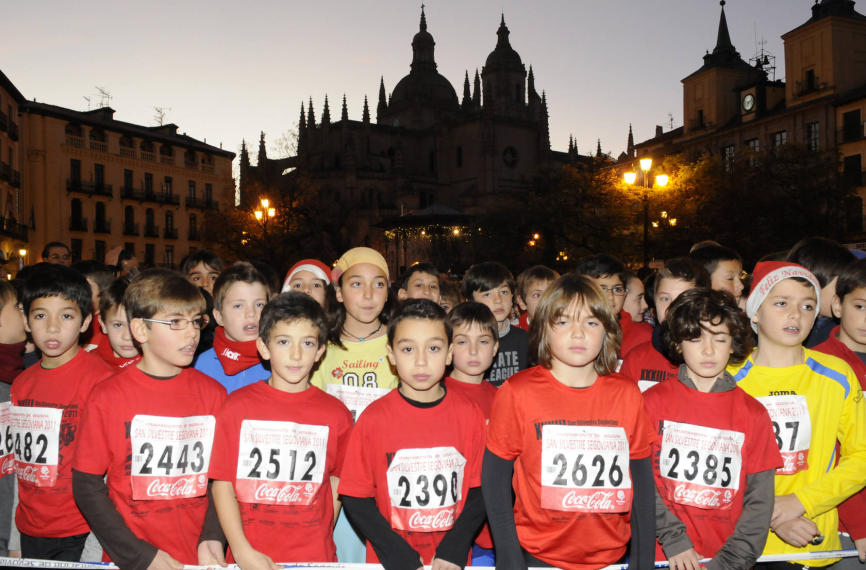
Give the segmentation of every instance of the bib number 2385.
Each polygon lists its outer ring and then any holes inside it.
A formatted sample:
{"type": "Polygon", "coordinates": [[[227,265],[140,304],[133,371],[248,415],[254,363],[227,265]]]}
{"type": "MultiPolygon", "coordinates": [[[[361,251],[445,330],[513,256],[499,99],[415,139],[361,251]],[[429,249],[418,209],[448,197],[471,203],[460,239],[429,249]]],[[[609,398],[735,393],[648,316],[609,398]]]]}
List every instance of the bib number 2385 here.
{"type": "Polygon", "coordinates": [[[609,513],[626,512],[630,509],[632,501],[632,490],[629,472],[629,445],[624,428],[616,427],[545,425],[542,429],[541,501],[544,509],[593,513],[609,513]]]}
{"type": "Polygon", "coordinates": [[[131,429],[132,463],[131,479],[133,500],[168,500],[201,496],[205,494],[207,489],[209,463],[215,428],[214,416],[168,417],[138,415],[133,418],[131,429]]]}

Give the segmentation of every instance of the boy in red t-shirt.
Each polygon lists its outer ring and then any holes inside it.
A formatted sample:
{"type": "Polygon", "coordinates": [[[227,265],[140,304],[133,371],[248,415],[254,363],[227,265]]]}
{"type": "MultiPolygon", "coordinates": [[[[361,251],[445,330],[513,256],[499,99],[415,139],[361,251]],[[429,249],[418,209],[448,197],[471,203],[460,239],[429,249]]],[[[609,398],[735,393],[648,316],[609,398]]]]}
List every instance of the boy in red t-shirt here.
{"type": "Polygon", "coordinates": [[[396,285],[397,289],[396,293],[398,301],[402,301],[413,298],[424,298],[429,299],[439,304],[441,300],[439,272],[437,268],[430,263],[424,262],[420,262],[412,265],[398,278],[396,285]]]}
{"type": "Polygon", "coordinates": [[[560,276],[557,272],[543,265],[536,265],[525,270],[519,274],[516,281],[517,285],[515,299],[518,306],[522,312],[518,320],[517,326],[528,332],[536,307],[541,296],[548,286],[560,276]]]}
{"type": "Polygon", "coordinates": [[[351,435],[340,479],[339,491],[349,518],[367,541],[367,562],[381,562],[386,570],[416,569],[428,564],[441,569],[465,566],[474,538],[484,519],[484,508],[480,488],[481,462],[484,445],[484,418],[479,407],[457,392],[448,390],[441,382],[451,358],[451,325],[441,307],[426,299],[411,299],[399,305],[388,326],[388,356],[400,379],[399,387],[368,406],[359,418],[351,435]]]}
{"type": "Polygon", "coordinates": [[[117,369],[123,369],[138,362],[141,356],[132,338],[129,328],[129,323],[122,302],[123,296],[129,283],[128,278],[119,278],[99,294],[99,313],[97,317],[102,332],[107,338],[90,351],[99,356],[106,362],[117,369]]]}
{"type": "Polygon", "coordinates": [[[198,288],[176,273],[167,270],[153,269],[141,273],[129,284],[123,299],[132,335],[141,348],[142,358],[135,366],[129,366],[92,391],[81,424],[80,441],[86,452],[75,455],[72,483],[76,502],[111,560],[123,569],[174,568],[184,565],[224,564],[221,528],[208,498],[208,471],[215,428],[215,415],[226,398],[225,389],[212,379],[190,367],[202,327],[206,326],[205,302],[198,288]]]}
{"type": "Polygon", "coordinates": [[[275,297],[262,310],[257,343],[263,358],[270,361],[272,373],[269,379],[251,384],[232,393],[218,416],[213,460],[210,472],[215,506],[230,546],[230,559],[244,568],[273,567],[274,562],[337,562],[336,550],[332,536],[339,504],[336,493],[339,472],[353,421],[351,413],[340,400],[309,385],[310,372],[321,358],[326,348],[328,327],[325,313],[315,299],[301,292],[288,292],[275,297]]]}
{"type": "Polygon", "coordinates": [[[94,385],[113,374],[114,370],[98,358],[79,348],[79,337],[90,325],[92,304],[90,287],[82,274],[62,265],[42,264],[34,269],[24,285],[22,300],[27,329],[42,354],[40,361],[17,376],[11,389],[10,431],[5,434],[6,446],[14,449],[20,501],[14,518],[21,535],[22,557],[71,561],[79,561],[89,529],[73,498],[71,465],[80,440],[79,422],[86,399],[94,385]]]}
{"type": "Polygon", "coordinates": [[[661,334],[674,363],[681,363],[677,378],[657,384],[644,394],[647,411],[658,436],[653,446],[653,468],[658,494],[663,501],[656,506],[657,537],[671,568],[698,569],[700,558],[710,558],[707,569],[750,568],[764,548],[774,503],[774,470],[782,464],[769,415],[762,404],[739,388],[726,366],[746,360],[754,344],[749,321],[730,293],[704,288],[685,291],[669,307],[661,334]]]}

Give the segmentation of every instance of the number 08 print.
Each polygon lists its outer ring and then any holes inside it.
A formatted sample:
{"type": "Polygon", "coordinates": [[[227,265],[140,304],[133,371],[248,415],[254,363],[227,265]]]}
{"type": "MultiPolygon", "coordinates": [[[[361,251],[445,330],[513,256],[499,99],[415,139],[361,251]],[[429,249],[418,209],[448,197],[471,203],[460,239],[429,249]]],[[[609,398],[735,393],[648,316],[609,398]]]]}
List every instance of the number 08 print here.
{"type": "Polygon", "coordinates": [[[600,513],[628,512],[632,502],[632,491],[629,470],[629,445],[624,428],[618,427],[545,425],[542,429],[541,502],[543,508],[552,510],[600,513]]]}
{"type": "Polygon", "coordinates": [[[244,420],[241,425],[235,489],[240,502],[281,505],[311,505],[323,482],[329,432],[328,426],[298,424],[291,422],[244,420]]]}
{"type": "Polygon", "coordinates": [[[9,418],[9,426],[3,432],[4,446],[14,452],[17,478],[39,487],[51,487],[55,485],[58,473],[59,455],[59,436],[63,410],[55,408],[12,406],[9,418]]]}
{"type": "Polygon", "coordinates": [[[207,491],[208,472],[215,427],[215,416],[169,417],[138,415],[133,418],[131,426],[132,463],[131,480],[133,500],[167,500],[203,496],[207,491]]]}
{"type": "Polygon", "coordinates": [[[432,532],[447,531],[453,526],[456,516],[456,507],[462,497],[462,488],[466,461],[462,454],[451,446],[425,449],[404,449],[397,451],[387,471],[387,480],[391,504],[391,523],[394,528],[417,532],[432,532]]]}

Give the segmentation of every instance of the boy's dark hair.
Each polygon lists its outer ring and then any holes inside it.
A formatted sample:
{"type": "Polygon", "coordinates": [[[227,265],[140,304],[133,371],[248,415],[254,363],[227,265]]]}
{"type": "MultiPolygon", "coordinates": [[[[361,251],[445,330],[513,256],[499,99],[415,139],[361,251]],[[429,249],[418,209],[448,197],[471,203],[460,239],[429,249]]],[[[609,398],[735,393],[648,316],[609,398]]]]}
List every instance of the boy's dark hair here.
{"type": "Polygon", "coordinates": [[[8,303],[17,304],[19,296],[18,291],[14,284],[8,280],[2,279],[0,282],[0,310],[8,303]]]}
{"type": "Polygon", "coordinates": [[[269,295],[275,292],[280,292],[282,284],[281,276],[271,264],[261,261],[251,261],[252,264],[259,273],[265,278],[267,286],[269,290],[269,295]]]}
{"type": "Polygon", "coordinates": [[[476,324],[482,328],[488,330],[497,343],[499,339],[498,326],[494,315],[486,305],[477,302],[470,301],[457,304],[447,315],[453,329],[459,326],[476,324]]]}
{"type": "Polygon", "coordinates": [[[71,255],[71,250],[68,245],[62,242],[57,241],[53,241],[46,244],[43,249],[41,254],[42,260],[46,259],[49,254],[49,251],[51,248],[60,247],[64,248],[71,255]]]}
{"type": "Polygon", "coordinates": [[[28,274],[21,297],[21,301],[25,317],[29,318],[29,311],[32,304],[36,299],[47,297],[61,297],[75,303],[79,308],[83,319],[92,313],[92,294],[90,286],[82,274],[69,267],[43,262],[34,266],[28,274]]]}
{"type": "Polygon", "coordinates": [[[453,300],[452,307],[455,306],[461,302],[462,298],[460,287],[452,280],[445,278],[440,278],[440,301],[453,300]]]}
{"type": "Polygon", "coordinates": [[[742,263],[742,258],[735,250],[718,244],[708,244],[692,249],[688,256],[702,265],[709,274],[712,274],[716,269],[719,263],[723,261],[736,261],[742,263]]]}
{"type": "Polygon", "coordinates": [[[115,309],[122,304],[123,297],[130,281],[125,277],[117,279],[106,288],[100,292],[99,299],[99,310],[104,319],[108,311],[115,309]]]}
{"type": "Polygon", "coordinates": [[[817,278],[822,288],[827,286],[836,276],[840,275],[845,267],[856,260],[854,254],[847,248],[835,241],[821,237],[809,237],[801,240],[794,245],[788,253],[787,260],[802,265],[811,271],[817,278]]]}
{"type": "Polygon", "coordinates": [[[317,338],[318,346],[323,346],[327,341],[328,326],[325,313],[319,303],[309,296],[303,293],[294,291],[279,294],[269,301],[262,311],[259,324],[260,336],[265,343],[269,342],[272,329],[278,322],[285,322],[290,323],[301,319],[310,321],[317,330],[317,338]]]}
{"type": "Polygon", "coordinates": [[[397,305],[389,320],[388,325],[387,337],[389,346],[393,346],[393,342],[396,329],[400,322],[407,319],[420,319],[438,321],[442,323],[445,329],[448,342],[450,345],[452,338],[452,325],[445,312],[439,305],[428,299],[409,299],[402,302],[397,305]]]}
{"type": "Polygon", "coordinates": [[[710,287],[711,282],[709,274],[701,264],[689,257],[678,257],[668,261],[663,268],[658,271],[655,282],[655,287],[657,287],[660,280],[665,278],[674,279],[678,279],[695,283],[695,287],[710,287]]]}
{"type": "Polygon", "coordinates": [[[183,276],[173,271],[159,268],[152,268],[142,272],[131,281],[123,297],[122,302],[127,314],[127,320],[131,322],[135,318],[151,318],[167,305],[175,306],[180,312],[193,311],[200,313],[205,313],[206,304],[199,288],[191,283],[183,276]]]}
{"type": "Polygon", "coordinates": [[[594,255],[587,256],[579,260],[574,270],[575,273],[585,275],[592,278],[599,278],[607,276],[616,276],[620,278],[624,286],[626,285],[625,275],[627,268],[621,261],[610,255],[602,253],[594,255]]]}
{"type": "Polygon", "coordinates": [[[182,260],[180,266],[182,275],[187,275],[197,264],[202,263],[212,268],[218,272],[222,272],[225,267],[223,260],[216,254],[208,250],[202,249],[190,253],[182,260]]]}
{"type": "Polygon", "coordinates": [[[426,273],[437,278],[437,281],[442,281],[438,278],[440,274],[438,270],[433,264],[426,262],[419,262],[410,266],[398,279],[396,283],[398,289],[406,290],[409,281],[412,276],[417,273],[426,273]]]}
{"type": "Polygon", "coordinates": [[[517,288],[512,274],[504,265],[498,262],[489,261],[478,263],[473,265],[465,272],[462,284],[462,289],[463,297],[468,300],[473,300],[473,293],[478,292],[485,292],[497,287],[505,281],[513,294],[517,288]]]}
{"type": "Polygon", "coordinates": [[[521,299],[526,300],[527,290],[531,283],[538,281],[554,281],[560,276],[557,272],[547,266],[541,265],[535,265],[525,270],[519,274],[516,281],[517,289],[516,293],[521,299]]]}
{"type": "Polygon", "coordinates": [[[71,265],[72,268],[91,280],[96,283],[99,292],[101,292],[109,286],[116,279],[116,272],[114,268],[101,262],[93,260],[83,260],[75,263],[71,265]]]}
{"type": "Polygon", "coordinates": [[[836,284],[836,294],[842,301],[846,295],[859,288],[866,287],[866,259],[861,259],[847,265],[838,276],[838,280],[836,284]]]}
{"type": "Polygon", "coordinates": [[[266,290],[268,299],[270,297],[272,290],[266,277],[259,272],[250,262],[239,262],[235,263],[227,269],[221,272],[214,284],[213,290],[214,308],[221,311],[223,302],[230,286],[235,283],[242,282],[249,284],[258,283],[262,284],[266,290]]]}
{"type": "Polygon", "coordinates": [[[665,321],[661,325],[662,345],[669,360],[676,365],[684,362],[680,345],[684,342],[700,337],[705,322],[715,325],[726,324],[732,339],[732,352],[728,363],[738,364],[744,361],[752,351],[754,344],[754,338],[749,319],[739,308],[731,293],[702,287],[685,291],[673,301],[667,311],[665,321]]]}

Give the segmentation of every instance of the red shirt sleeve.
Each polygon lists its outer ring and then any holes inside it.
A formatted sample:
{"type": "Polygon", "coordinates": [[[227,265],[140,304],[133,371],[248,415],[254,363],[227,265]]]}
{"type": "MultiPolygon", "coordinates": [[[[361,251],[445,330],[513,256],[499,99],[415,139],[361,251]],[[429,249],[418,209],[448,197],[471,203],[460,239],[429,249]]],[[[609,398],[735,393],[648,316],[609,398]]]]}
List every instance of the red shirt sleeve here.
{"type": "Polygon", "coordinates": [[[217,415],[216,420],[216,427],[211,460],[209,468],[209,477],[214,480],[234,482],[237,466],[239,426],[231,399],[229,399],[217,415]]]}
{"type": "Polygon", "coordinates": [[[378,416],[368,408],[361,416],[349,436],[342,467],[340,471],[340,483],[338,489],[339,494],[361,498],[376,497],[376,486],[370,458],[367,453],[369,449],[380,447],[373,444],[377,428],[382,429],[394,429],[394,426],[379,425],[378,416]]]}
{"type": "Polygon", "coordinates": [[[80,472],[98,475],[102,475],[107,472],[111,459],[110,443],[106,428],[107,422],[106,415],[111,410],[110,397],[106,396],[110,384],[103,384],[93,388],[83,409],[78,436],[80,449],[87,452],[75,453],[72,468],[80,472]]]}
{"type": "Polygon", "coordinates": [[[510,383],[505,383],[499,388],[493,403],[487,428],[487,435],[486,448],[502,459],[515,460],[523,451],[522,421],[518,412],[513,387],[510,383]]]}

